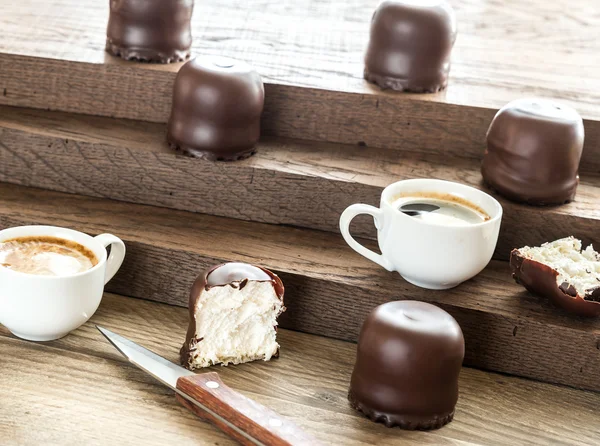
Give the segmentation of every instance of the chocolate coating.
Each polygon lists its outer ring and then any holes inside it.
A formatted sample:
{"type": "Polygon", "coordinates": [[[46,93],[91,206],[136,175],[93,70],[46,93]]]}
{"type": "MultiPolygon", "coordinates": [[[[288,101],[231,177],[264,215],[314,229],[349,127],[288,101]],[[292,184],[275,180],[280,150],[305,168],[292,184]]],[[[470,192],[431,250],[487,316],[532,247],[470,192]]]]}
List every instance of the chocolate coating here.
{"type": "Polygon", "coordinates": [[[206,284],[208,287],[228,285],[233,282],[245,280],[243,279],[262,281],[269,281],[273,278],[261,268],[246,263],[230,262],[212,270],[207,276],[206,280],[206,284]]]}
{"type": "Polygon", "coordinates": [[[524,98],[509,103],[499,110],[492,121],[487,133],[487,146],[482,165],[482,174],[486,183],[505,197],[514,201],[537,205],[563,204],[574,199],[579,180],[578,171],[584,143],[584,129],[582,119],[573,108],[540,98],[524,98]]]}
{"type": "Polygon", "coordinates": [[[580,296],[572,285],[567,283],[557,284],[557,278],[559,273],[548,265],[523,257],[516,248],[511,252],[510,261],[512,276],[518,284],[522,284],[529,292],[548,298],[556,305],[571,313],[582,316],[589,317],[595,317],[600,316],[600,285],[590,291],[584,296],[580,296]]]}
{"type": "MultiPolygon", "coordinates": [[[[229,286],[236,289],[240,289],[244,287],[248,280],[271,281],[277,296],[283,303],[284,293],[284,286],[280,278],[272,272],[264,268],[248,264],[234,262],[230,262],[213,266],[200,274],[194,282],[190,291],[188,303],[189,323],[185,341],[180,351],[180,362],[186,367],[190,361],[190,348],[199,340],[194,340],[194,335],[196,332],[196,321],[195,316],[198,302],[203,291],[207,290],[213,287],[224,286],[229,286]],[[210,278],[214,274],[218,276],[214,278],[210,278]]],[[[285,312],[285,307],[281,310],[285,312]]]]}
{"type": "Polygon", "coordinates": [[[385,89],[423,93],[439,91],[447,86],[451,51],[456,38],[456,22],[453,8],[444,0],[404,0],[400,1],[384,1],[377,8],[372,18],[369,42],[365,58],[364,78],[368,81],[374,83],[385,89]]]}
{"type": "Polygon", "coordinates": [[[262,81],[257,72],[248,64],[226,58],[202,57],[191,60],[180,69],[175,80],[172,107],[167,136],[168,142],[174,147],[191,156],[212,160],[233,160],[248,157],[255,152],[254,146],[260,137],[260,120],[264,103],[264,89],[262,81]]]}
{"type": "Polygon", "coordinates": [[[191,20],[193,9],[193,0],[110,0],[110,12],[107,31],[106,51],[111,54],[129,60],[136,60],[163,63],[180,62],[186,60],[190,55],[190,50],[192,42],[191,29],[191,20]]]}
{"type": "Polygon", "coordinates": [[[380,305],[371,312],[364,323],[359,337],[356,362],[350,383],[349,399],[353,407],[374,421],[381,422],[389,427],[396,426],[407,429],[433,429],[441,427],[452,420],[458,396],[458,378],[464,356],[464,341],[462,332],[456,321],[445,311],[430,304],[414,301],[397,301],[380,305]]]}

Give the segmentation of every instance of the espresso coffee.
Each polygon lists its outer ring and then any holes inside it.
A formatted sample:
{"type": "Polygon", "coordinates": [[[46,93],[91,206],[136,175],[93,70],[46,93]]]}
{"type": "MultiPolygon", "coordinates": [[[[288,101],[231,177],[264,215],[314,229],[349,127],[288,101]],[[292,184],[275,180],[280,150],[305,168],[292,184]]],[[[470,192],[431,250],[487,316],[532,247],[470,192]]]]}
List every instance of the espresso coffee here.
{"type": "Polygon", "coordinates": [[[87,271],[97,264],[98,260],[92,251],[79,243],[73,241],[51,236],[34,236],[30,237],[21,237],[0,242],[0,266],[23,273],[48,276],[67,276],[87,271]]]}
{"type": "Polygon", "coordinates": [[[460,197],[450,194],[427,192],[419,192],[417,193],[403,194],[397,197],[392,203],[393,207],[406,214],[429,223],[448,226],[462,226],[483,223],[491,218],[482,208],[460,197]]]}

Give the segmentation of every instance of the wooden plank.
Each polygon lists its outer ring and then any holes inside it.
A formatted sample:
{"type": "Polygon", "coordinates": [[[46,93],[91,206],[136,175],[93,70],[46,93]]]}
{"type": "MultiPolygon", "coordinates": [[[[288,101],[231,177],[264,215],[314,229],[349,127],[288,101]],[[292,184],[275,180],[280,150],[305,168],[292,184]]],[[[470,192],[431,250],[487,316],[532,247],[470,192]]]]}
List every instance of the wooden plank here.
{"type": "MultiPolygon", "coordinates": [[[[100,324],[134,340],[172,361],[177,361],[179,347],[183,341],[187,322],[186,310],[150,302],[106,294],[100,308],[90,322],[61,340],[40,344],[16,339],[0,326],[0,356],[11,359],[0,363],[0,435],[4,442],[15,444],[45,443],[50,444],[211,444],[228,445],[235,444],[209,425],[197,419],[176,403],[173,392],[126,362],[96,331],[93,324],[100,324]]],[[[431,432],[412,432],[392,429],[370,422],[351,409],[345,397],[355,356],[355,345],[280,329],[281,357],[276,360],[225,367],[213,367],[228,385],[287,417],[326,444],[488,445],[505,444],[595,444],[600,432],[597,421],[597,409],[600,405],[600,394],[551,385],[464,368],[460,377],[460,396],[454,421],[442,429],[431,432]]]]}
{"type": "Polygon", "coordinates": [[[93,234],[110,231],[125,240],[128,252],[124,265],[107,289],[117,293],[185,306],[190,286],[201,270],[218,262],[236,260],[259,264],[279,272],[286,286],[286,311],[281,320],[282,327],[346,340],[356,340],[363,318],[378,304],[397,299],[415,299],[439,304],[461,323],[467,342],[466,364],[488,369],[589,389],[600,390],[600,320],[590,320],[567,315],[540,298],[530,295],[510,278],[508,263],[494,261],[479,276],[454,289],[439,292],[417,288],[352,252],[339,236],[318,231],[260,224],[152,207],[77,196],[7,185],[0,187],[0,227],[28,224],[55,224],[74,228],[93,234]]]}
{"type": "MultiPolygon", "coordinates": [[[[367,94],[349,93],[273,84],[266,84],[266,101],[261,125],[263,135],[277,136],[401,150],[412,150],[427,153],[439,153],[442,147],[445,154],[480,158],[485,146],[485,137],[489,124],[497,109],[492,109],[408,99],[404,96],[387,93],[367,94]]],[[[172,86],[176,73],[118,61],[99,66],[85,63],[0,54],[0,90],[5,92],[0,98],[0,104],[98,115],[165,123],[170,113],[172,86]]],[[[598,171],[600,167],[600,123],[586,118],[584,122],[586,135],[582,163],[586,169],[598,171]]]]}
{"type": "MultiPolygon", "coordinates": [[[[597,6],[583,0],[568,3],[569,15],[564,14],[566,0],[555,2],[536,0],[525,8],[516,0],[501,3],[496,0],[455,2],[460,30],[453,58],[449,89],[436,95],[384,94],[362,80],[362,53],[367,40],[368,23],[378,0],[342,2],[338,1],[310,0],[303,2],[266,0],[260,7],[250,9],[238,0],[209,0],[197,4],[194,16],[194,47],[197,53],[227,55],[245,60],[255,65],[266,81],[266,105],[263,124],[265,134],[400,149],[436,150],[479,157],[483,147],[487,128],[495,111],[511,99],[530,95],[554,97],[577,108],[585,118],[586,142],[584,165],[600,166],[600,87],[598,54],[600,44],[593,34],[600,21],[597,6]]],[[[91,0],[27,0],[4,10],[0,25],[0,104],[13,105],[165,122],[169,114],[172,84],[179,65],[160,66],[124,62],[106,55],[103,51],[108,4],[91,0]],[[44,10],[44,21],[37,20],[44,10]]]]}
{"type": "MultiPolygon", "coordinates": [[[[450,83],[448,91],[434,95],[414,95],[418,100],[492,108],[497,108],[516,97],[526,95],[556,96],[570,102],[591,117],[600,118],[597,104],[600,100],[599,60],[595,57],[600,50],[595,29],[600,25],[599,8],[586,0],[560,0],[550,3],[543,0],[533,0],[524,7],[518,0],[450,1],[456,10],[459,33],[453,53],[450,83]]],[[[372,91],[362,79],[363,53],[367,43],[370,19],[379,0],[308,0],[303,2],[267,0],[251,8],[241,0],[208,0],[196,3],[192,24],[195,53],[225,55],[244,59],[253,64],[265,78],[272,83],[298,85],[340,91],[364,93],[372,91]]],[[[25,0],[4,9],[0,34],[0,52],[101,64],[111,59],[103,54],[109,3],[90,0],[25,0]]],[[[178,67],[171,66],[158,69],[173,71],[178,67]]]]}
{"type": "MultiPolygon", "coordinates": [[[[399,153],[381,149],[282,139],[264,139],[259,145],[259,154],[244,161],[233,163],[214,163],[182,157],[168,148],[165,142],[164,125],[8,107],[0,107],[0,181],[72,193],[108,198],[247,220],[304,227],[337,232],[339,215],[351,203],[362,202],[378,206],[382,187],[401,179],[414,178],[439,178],[468,184],[494,194],[482,184],[479,160],[441,155],[407,152],[399,153]]],[[[499,198],[504,208],[502,230],[495,257],[506,261],[512,248],[536,245],[571,234],[600,247],[600,175],[582,172],[576,201],[560,207],[534,207],[521,205],[499,198]]],[[[376,234],[371,218],[361,217],[355,223],[356,235],[373,238],[376,234]]]]}

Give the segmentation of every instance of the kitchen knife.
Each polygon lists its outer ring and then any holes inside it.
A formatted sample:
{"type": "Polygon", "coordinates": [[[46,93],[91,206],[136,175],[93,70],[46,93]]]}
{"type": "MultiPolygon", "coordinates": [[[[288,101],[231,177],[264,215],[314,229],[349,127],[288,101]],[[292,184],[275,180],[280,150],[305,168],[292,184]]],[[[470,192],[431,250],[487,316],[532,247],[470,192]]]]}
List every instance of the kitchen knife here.
{"type": "Polygon", "coordinates": [[[215,372],[196,374],[167,360],[127,339],[100,326],[95,326],[116,349],[132,363],[175,391],[178,401],[184,406],[198,416],[212,423],[224,432],[244,445],[282,446],[287,445],[319,445],[317,441],[291,422],[272,411],[226,386],[215,372]]]}

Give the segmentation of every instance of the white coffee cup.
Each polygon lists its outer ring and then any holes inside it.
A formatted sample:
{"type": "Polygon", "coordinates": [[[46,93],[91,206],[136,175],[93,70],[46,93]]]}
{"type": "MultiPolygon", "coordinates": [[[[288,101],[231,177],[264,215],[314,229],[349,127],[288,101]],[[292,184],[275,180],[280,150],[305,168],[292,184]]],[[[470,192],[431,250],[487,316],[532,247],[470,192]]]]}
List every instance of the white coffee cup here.
{"type": "Polygon", "coordinates": [[[352,204],[340,216],[340,230],[345,240],[355,251],[390,271],[397,271],[404,279],[413,284],[427,289],[448,289],[456,286],[480,273],[490,261],[497,243],[502,214],[502,206],[493,197],[477,189],[457,183],[432,179],[411,179],[394,183],[385,188],[381,197],[380,208],[364,204],[352,204]],[[480,223],[461,226],[447,226],[431,223],[408,215],[394,208],[391,204],[401,195],[410,195],[410,193],[439,193],[457,196],[481,208],[490,216],[489,220],[480,223]],[[377,230],[379,248],[382,254],[377,253],[359,244],[350,234],[349,226],[353,218],[360,214],[372,215],[377,230]]]}
{"type": "Polygon", "coordinates": [[[0,266],[0,323],[7,327],[14,335],[24,339],[36,341],[48,341],[60,338],[82,325],[95,313],[101,301],[105,284],[115,275],[124,260],[125,246],[122,240],[111,234],[103,234],[93,237],[74,230],[51,226],[23,226],[10,228],[0,231],[0,242],[15,238],[35,236],[47,236],[60,238],[76,242],[91,250],[99,262],[88,270],[68,276],[46,276],[23,273],[0,266]],[[107,248],[111,246],[110,257],[107,258],[107,248]]]}

